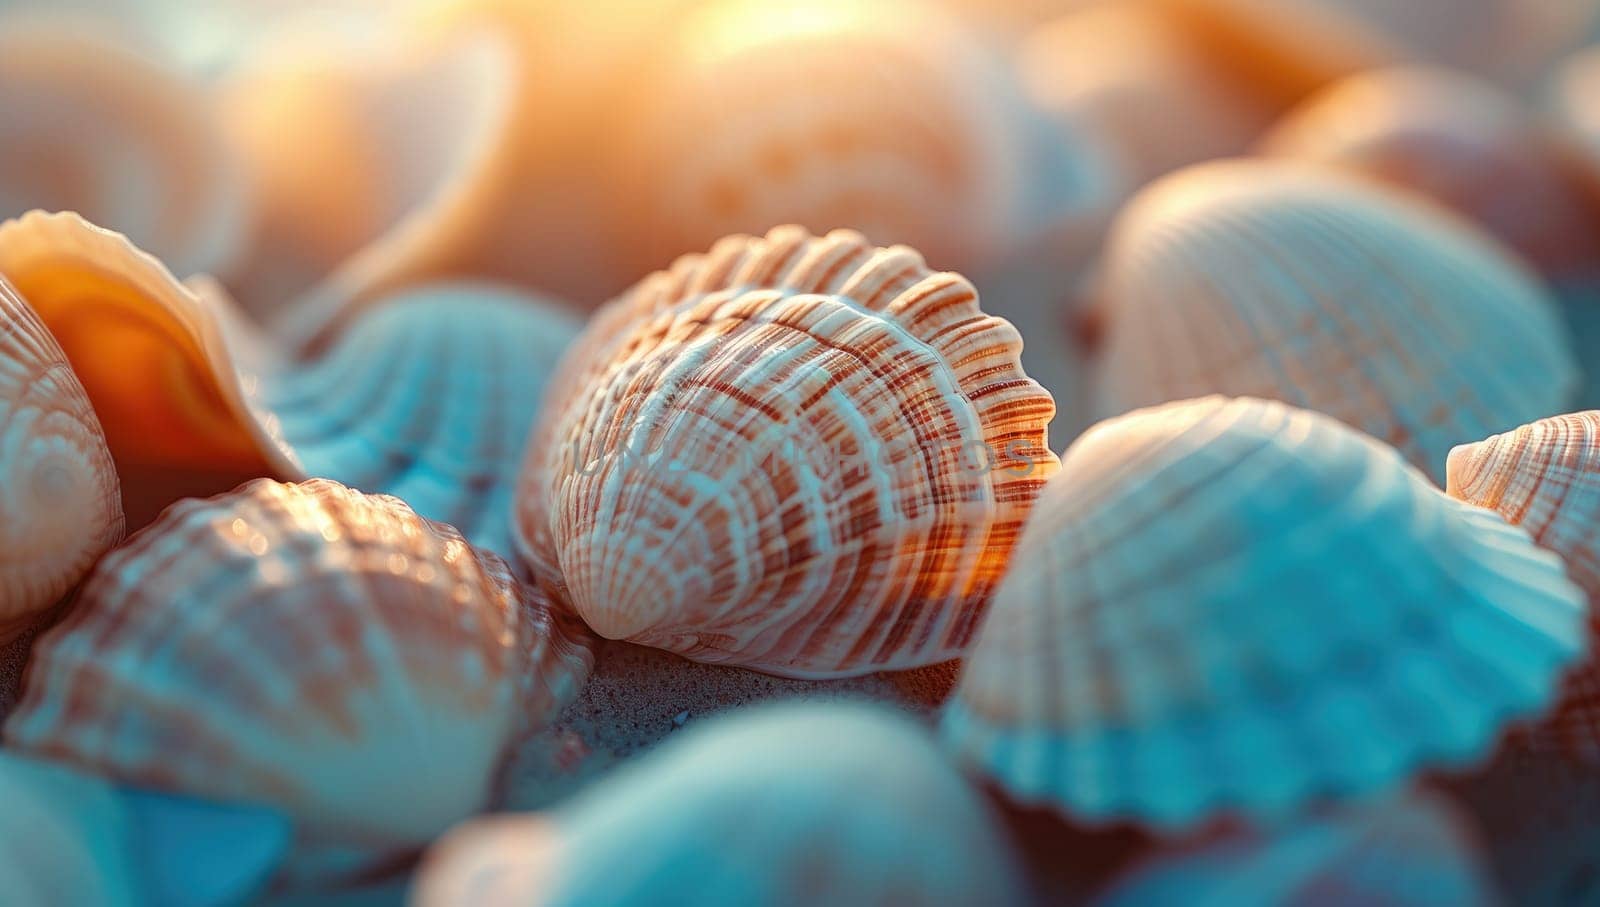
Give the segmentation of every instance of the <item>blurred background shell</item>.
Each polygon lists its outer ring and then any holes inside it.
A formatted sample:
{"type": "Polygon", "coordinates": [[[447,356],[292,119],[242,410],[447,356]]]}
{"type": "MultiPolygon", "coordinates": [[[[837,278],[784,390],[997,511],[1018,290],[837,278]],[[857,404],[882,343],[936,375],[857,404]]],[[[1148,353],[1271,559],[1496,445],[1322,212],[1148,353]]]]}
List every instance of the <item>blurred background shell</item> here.
{"type": "Polygon", "coordinates": [[[1214,397],[1141,411],[1099,425],[1074,444],[1038,504],[944,716],[944,735],[958,751],[996,777],[1011,796],[1088,820],[1129,819],[1172,831],[1236,812],[1254,818],[1282,817],[1320,798],[1348,798],[1388,789],[1425,768],[1463,765],[1486,755],[1509,719],[1535,715],[1553,700],[1559,676],[1585,649],[1583,598],[1557,559],[1497,515],[1442,495],[1392,450],[1326,416],[1268,401],[1214,397]]]}
{"type": "Polygon", "coordinates": [[[230,808],[116,788],[104,781],[51,764],[0,752],[0,836],[7,844],[0,852],[0,885],[10,903],[25,905],[103,905],[107,907],[204,907],[240,903],[259,892],[289,844],[289,827],[279,816],[259,810],[230,808]]]}
{"type": "Polygon", "coordinates": [[[157,53],[122,42],[114,30],[74,23],[13,19],[0,10],[0,218],[32,209],[71,210],[136,238],[184,274],[228,268],[238,259],[246,238],[251,198],[241,165],[230,153],[211,116],[211,101],[205,89],[168,67],[157,53]]]}
{"type": "Polygon", "coordinates": [[[0,276],[0,644],[27,628],[85,575],[96,558],[122,538],[124,522],[116,468],[89,400],[57,342],[4,276],[0,276]]]}
{"type": "Polygon", "coordinates": [[[1516,96],[1485,80],[1441,68],[1404,67],[1367,71],[1335,83],[1315,94],[1277,125],[1262,143],[1265,153],[1338,165],[1432,198],[1474,222],[1549,275],[1558,277],[1585,270],[1600,257],[1600,209],[1585,190],[1583,179],[1549,126],[1516,96]]]}
{"type": "Polygon", "coordinates": [[[315,360],[298,360],[285,353],[279,340],[255,328],[216,281],[198,278],[182,285],[156,260],[119,237],[71,215],[32,214],[0,225],[0,268],[14,277],[63,345],[102,422],[128,487],[150,499],[128,507],[136,526],[193,488],[166,488],[149,473],[164,468],[194,471],[216,494],[252,476],[326,477],[376,493],[399,494],[426,517],[452,522],[477,544],[508,554],[512,487],[547,379],[580,323],[558,305],[488,284],[426,284],[388,296],[354,316],[315,360]]]}
{"type": "Polygon", "coordinates": [[[875,248],[857,234],[841,231],[819,240],[786,228],[760,241],[737,237],[650,279],[597,315],[558,372],[519,492],[518,531],[538,577],[558,567],[565,598],[600,635],[673,650],[695,660],[733,663],[793,677],[841,676],[928,665],[964,652],[1034,497],[1057,464],[1044,432],[1054,403],[1019,367],[1020,339],[1010,324],[982,313],[974,288],[956,273],[932,273],[909,247],[875,248]],[[736,288],[706,293],[706,284],[724,282],[736,288]]]}
{"type": "Polygon", "coordinates": [[[1227,833],[1148,858],[1094,901],[1096,907],[1339,907],[1356,904],[1409,907],[1449,904],[1464,907],[1492,907],[1502,902],[1483,866],[1483,854],[1469,820],[1445,797],[1426,793],[1410,793],[1313,813],[1267,831],[1227,833]]]}
{"type": "Polygon", "coordinates": [[[1101,415],[1214,392],[1267,397],[1327,413],[1394,446],[1438,480],[1451,447],[1568,407],[1580,379],[1554,302],[1537,278],[1483,234],[1415,197],[1316,165],[1285,161],[1230,161],[1198,165],[1163,179],[1140,195],[1121,216],[1108,252],[1098,303],[1106,336],[1097,371],[1096,391],[1101,415]]]}
{"type": "Polygon", "coordinates": [[[483,820],[459,828],[430,853],[413,897],[419,907],[468,903],[491,905],[605,905],[677,903],[755,907],[795,904],[1014,905],[1026,903],[1026,886],[997,817],[918,725],[881,706],[850,704],[768,707],[717,720],[674,740],[555,813],[483,820]]]}
{"type": "Polygon", "coordinates": [[[5,743],[15,752],[55,758],[126,783],[231,802],[270,804],[297,821],[297,873],[316,875],[421,844],[491,802],[493,775],[507,748],[520,734],[547,726],[575,693],[593,663],[585,634],[551,612],[538,593],[516,581],[500,558],[471,548],[452,527],[423,520],[396,498],[366,496],[325,480],[289,486],[262,479],[216,499],[182,502],[97,565],[69,618],[39,641],[21,702],[5,724],[5,743]]]}

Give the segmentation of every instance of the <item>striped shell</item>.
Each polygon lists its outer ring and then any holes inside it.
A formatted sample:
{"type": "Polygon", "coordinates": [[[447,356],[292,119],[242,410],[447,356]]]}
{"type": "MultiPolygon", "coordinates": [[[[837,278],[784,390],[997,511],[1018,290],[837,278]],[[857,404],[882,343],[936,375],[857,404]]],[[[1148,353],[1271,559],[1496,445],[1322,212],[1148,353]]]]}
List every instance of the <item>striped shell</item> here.
{"type": "Polygon", "coordinates": [[[460,828],[437,846],[426,862],[414,896],[419,907],[478,904],[488,907],[689,903],[710,907],[776,907],[795,904],[1006,905],[1026,904],[1020,871],[997,816],[916,725],[895,713],[865,705],[788,705],[738,713],[690,731],[553,814],[485,819],[460,828]]]}
{"type": "Polygon", "coordinates": [[[199,907],[243,903],[257,894],[287,847],[290,829],[278,816],[263,811],[222,807],[114,788],[107,782],[53,765],[0,752],[0,841],[0,890],[5,891],[8,903],[22,905],[102,905],[106,907],[199,907]],[[190,859],[173,858],[179,852],[190,859]]]}
{"type": "Polygon", "coordinates": [[[0,26],[0,123],[4,123],[4,139],[0,143],[0,218],[32,209],[71,210],[130,235],[162,256],[181,274],[222,269],[233,263],[243,245],[250,201],[247,183],[212,122],[205,91],[158,61],[80,24],[9,21],[0,26]]]}
{"type": "MultiPolygon", "coordinates": [[[[399,494],[428,518],[450,521],[481,546],[507,553],[511,490],[546,379],[565,345],[579,331],[576,320],[553,306],[484,285],[436,285],[395,295],[355,317],[321,356],[307,363],[292,358],[250,324],[213,282],[178,283],[162,265],[127,242],[70,214],[35,213],[0,225],[0,271],[10,275],[60,341],[85,386],[120,465],[230,471],[229,475],[271,475],[290,480],[322,475],[372,492],[399,494]]],[[[235,478],[201,496],[238,484],[235,478]]]]}
{"type": "Polygon", "coordinates": [[[1308,815],[1270,832],[1232,834],[1148,859],[1095,901],[1096,907],[1337,907],[1430,907],[1445,904],[1467,907],[1491,907],[1500,903],[1480,846],[1466,819],[1445,797],[1418,792],[1308,815]]]}
{"type": "Polygon", "coordinates": [[[1459,765],[1486,754],[1508,718],[1531,716],[1553,699],[1560,672],[1584,650],[1582,593],[1566,579],[1561,562],[1497,515],[1441,494],[1392,450],[1326,416],[1268,401],[1214,397],[1141,411],[1099,425],[1068,449],[1060,472],[1041,497],[943,719],[945,737],[1014,796],[1091,820],[1132,819],[1171,831],[1229,814],[1276,818],[1321,797],[1354,797],[1388,788],[1425,768],[1459,765]]]}
{"type": "Polygon", "coordinates": [[[667,649],[699,661],[732,663],[787,676],[824,677],[914,667],[958,657],[965,649],[1035,495],[1058,465],[1044,434],[1054,409],[1050,396],[1020,370],[1020,338],[1008,323],[981,313],[974,288],[957,274],[929,272],[916,252],[904,247],[876,248],[847,230],[816,238],[789,227],[759,239],[736,236],[649,278],[598,314],[557,371],[518,493],[517,539],[536,576],[561,576],[564,596],[599,634],[667,649]]]}
{"type": "Polygon", "coordinates": [[[648,79],[631,101],[609,157],[618,219],[638,268],[648,267],[690,249],[704,248],[722,236],[796,222],[816,231],[847,224],[879,242],[906,242],[943,267],[968,268],[999,250],[1026,195],[1019,183],[1018,101],[1008,95],[1004,69],[970,34],[929,7],[887,0],[867,4],[844,0],[778,5],[761,0],[722,0],[701,5],[676,28],[665,31],[648,79]]]}
{"type": "Polygon", "coordinates": [[[422,519],[396,498],[360,494],[323,479],[292,486],[261,479],[217,499],[183,501],[96,566],[71,616],[39,642],[19,705],[5,724],[5,744],[16,752],[58,759],[129,784],[231,802],[266,803],[296,819],[304,868],[316,874],[347,853],[370,854],[418,846],[487,804],[501,755],[519,734],[549,724],[585,678],[593,660],[585,635],[562,624],[535,592],[515,580],[503,560],[469,546],[452,527],[422,519]]]}
{"type": "Polygon", "coordinates": [[[53,337],[5,278],[0,275],[0,644],[29,626],[42,611],[55,604],[88,571],[94,559],[121,539],[124,525],[116,470],[90,402],[53,337]]]}
{"type": "Polygon", "coordinates": [[[1570,274],[1600,256],[1600,217],[1593,202],[1584,197],[1578,174],[1553,136],[1520,99],[1490,83],[1455,71],[1428,67],[1401,67],[1364,72],[1336,83],[1313,96],[1278,125],[1262,144],[1266,153],[1339,165],[1430,197],[1474,222],[1550,275],[1570,274]]]}
{"type": "Polygon", "coordinates": [[[1212,393],[1266,397],[1325,412],[1398,448],[1437,480],[1450,447],[1567,407],[1579,375],[1553,302],[1537,280],[1478,232],[1411,197],[1326,168],[1286,161],[1231,161],[1191,167],[1148,188],[1123,214],[1108,249],[1100,305],[1107,332],[1096,383],[1101,415],[1212,393]]]}

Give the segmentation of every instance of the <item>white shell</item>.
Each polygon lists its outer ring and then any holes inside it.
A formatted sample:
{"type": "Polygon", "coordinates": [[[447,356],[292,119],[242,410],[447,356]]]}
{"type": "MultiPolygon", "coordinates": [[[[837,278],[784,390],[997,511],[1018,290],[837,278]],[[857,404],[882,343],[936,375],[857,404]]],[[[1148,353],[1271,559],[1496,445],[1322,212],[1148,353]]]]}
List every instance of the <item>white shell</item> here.
{"type": "Polygon", "coordinates": [[[259,891],[289,844],[289,827],[280,817],[263,811],[228,808],[115,789],[107,782],[53,765],[0,752],[0,841],[0,888],[11,905],[102,905],[106,907],[194,907],[240,903],[259,891]]]}
{"type": "Polygon", "coordinates": [[[0,269],[12,277],[67,350],[120,462],[206,470],[228,465],[242,472],[284,478],[329,477],[371,492],[401,495],[424,516],[453,523],[476,544],[508,553],[510,494],[549,373],[580,325],[555,305],[487,285],[449,284],[422,287],[390,297],[354,317],[316,359],[296,361],[272,338],[255,329],[213,282],[178,283],[160,263],[117,235],[96,228],[74,215],[36,213],[0,225],[0,269]]]}
{"type": "Polygon", "coordinates": [[[231,802],[269,804],[297,821],[300,871],[314,876],[357,858],[418,846],[489,803],[499,760],[518,735],[549,725],[593,666],[586,633],[553,612],[494,555],[471,548],[453,528],[424,520],[395,498],[363,495],[323,479],[291,486],[260,479],[218,499],[182,502],[97,565],[69,618],[38,642],[21,701],[5,725],[5,743],[15,751],[56,758],[126,783],[231,802]]]}
{"type": "Polygon", "coordinates": [[[1325,416],[1267,401],[1213,397],[1140,411],[1095,427],[1071,447],[1032,516],[943,720],[949,743],[994,776],[1012,796],[1092,820],[1130,819],[1173,830],[1235,812],[1257,817],[1287,814],[1320,797],[1351,797],[1389,788],[1425,768],[1461,765],[1486,754],[1507,721],[1535,714],[1553,700],[1561,670],[1577,661],[1585,647],[1583,595],[1566,577],[1562,563],[1497,515],[1442,495],[1391,449],[1325,416]]]}
{"type": "Polygon", "coordinates": [[[1450,447],[1568,407],[1579,377],[1554,303],[1537,279],[1476,230],[1422,201],[1332,169],[1280,160],[1219,162],[1182,170],[1147,189],[1123,213],[1108,251],[1100,302],[1106,335],[1096,382],[1101,415],[1212,393],[1266,397],[1327,413],[1396,447],[1438,480],[1450,447]]]}
{"type": "Polygon", "coordinates": [[[1094,902],[1097,907],[1347,907],[1351,905],[1381,905],[1385,907],[1432,907],[1445,904],[1462,907],[1489,907],[1501,903],[1486,868],[1483,852],[1465,817],[1441,795],[1415,793],[1309,814],[1271,831],[1234,833],[1155,855],[1134,868],[1094,902]]]}
{"type": "Polygon", "coordinates": [[[6,279],[0,275],[0,644],[30,625],[41,613],[59,600],[87,572],[94,559],[121,539],[124,526],[116,468],[89,400],[52,335],[6,279]]]}
{"type": "Polygon", "coordinates": [[[1023,880],[1000,823],[980,796],[909,719],[866,705],[788,706],[747,711],[695,728],[553,814],[498,818],[469,824],[445,839],[431,854],[416,887],[417,907],[478,904],[488,907],[692,903],[706,907],[777,907],[790,904],[1009,905],[1025,904],[1023,880]]]}
{"type": "Polygon", "coordinates": [[[0,123],[4,123],[4,140],[0,142],[0,218],[32,209],[73,210],[130,236],[163,257],[180,275],[223,269],[233,264],[244,242],[251,201],[245,179],[213,123],[206,91],[156,60],[79,24],[9,21],[0,24],[0,123]]]}

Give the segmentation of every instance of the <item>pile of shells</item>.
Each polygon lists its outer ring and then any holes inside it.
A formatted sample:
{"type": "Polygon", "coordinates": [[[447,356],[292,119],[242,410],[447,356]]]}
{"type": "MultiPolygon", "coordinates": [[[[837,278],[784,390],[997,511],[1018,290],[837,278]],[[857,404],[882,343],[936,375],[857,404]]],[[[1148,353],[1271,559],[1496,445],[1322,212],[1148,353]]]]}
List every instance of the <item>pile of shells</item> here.
{"type": "Polygon", "coordinates": [[[1600,291],[1600,45],[1600,0],[799,0],[431,0],[261,15],[241,0],[208,10],[21,1],[0,11],[0,885],[16,904],[414,903],[420,905],[1583,904],[1600,892],[1600,409],[1596,296],[1600,291]]]}

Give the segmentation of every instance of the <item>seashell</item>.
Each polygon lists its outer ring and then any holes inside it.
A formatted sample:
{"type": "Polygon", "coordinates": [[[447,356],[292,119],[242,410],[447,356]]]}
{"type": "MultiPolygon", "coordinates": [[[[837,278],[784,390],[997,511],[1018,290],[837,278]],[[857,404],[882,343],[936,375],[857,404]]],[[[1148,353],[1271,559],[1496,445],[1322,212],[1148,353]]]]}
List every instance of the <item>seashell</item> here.
{"type": "Polygon", "coordinates": [[[1532,715],[1552,700],[1560,673],[1584,648],[1582,593],[1566,579],[1561,562],[1494,513],[1447,498],[1389,448],[1326,416],[1268,401],[1212,397],[1144,410],[1101,424],[1068,448],[1060,472],[1041,496],[943,718],[943,736],[1021,802],[1044,804],[1086,820],[1136,820],[1170,832],[1235,813],[1258,819],[1288,815],[1316,799],[1357,797],[1389,788],[1424,769],[1458,766],[1485,755],[1508,719],[1532,715]]]}
{"type": "Polygon", "coordinates": [[[288,846],[290,829],[280,816],[260,810],[232,808],[114,788],[106,782],[54,765],[0,752],[0,802],[7,804],[0,816],[0,836],[7,844],[0,852],[0,883],[10,903],[23,905],[96,904],[120,907],[154,904],[188,907],[242,903],[258,893],[288,846]]]}
{"type": "Polygon", "coordinates": [[[233,263],[243,243],[250,202],[247,184],[209,116],[209,102],[202,89],[158,61],[83,24],[8,20],[0,30],[0,123],[5,123],[5,139],[0,144],[0,217],[9,217],[34,208],[70,209],[127,234],[158,253],[182,274],[223,269],[233,263]]]}
{"type": "Polygon", "coordinates": [[[139,464],[299,479],[314,475],[405,498],[425,516],[457,524],[475,544],[508,552],[510,494],[545,380],[566,342],[577,334],[579,323],[556,307],[487,285],[437,285],[401,293],[355,317],[323,354],[309,363],[295,360],[243,316],[214,282],[178,283],[162,265],[117,235],[96,228],[73,215],[35,213],[0,226],[0,271],[10,275],[60,341],[89,395],[120,465],[139,464]]]}
{"type": "Polygon", "coordinates": [[[562,576],[560,592],[600,635],[664,648],[698,661],[730,663],[795,677],[843,676],[935,664],[962,655],[1035,494],[1058,465],[1045,437],[1054,402],[1019,366],[1020,338],[1009,324],[981,312],[974,288],[957,274],[931,272],[909,247],[876,248],[850,230],[816,238],[790,226],[758,238],[729,237],[705,255],[686,256],[600,311],[557,370],[517,493],[517,547],[536,576],[562,576]]]}
{"type": "Polygon", "coordinates": [[[223,128],[260,188],[261,202],[249,269],[235,282],[249,312],[282,319],[282,333],[301,344],[322,341],[371,300],[417,284],[455,276],[491,276],[479,258],[505,225],[500,201],[514,179],[514,61],[505,42],[485,33],[432,47],[389,36],[366,41],[315,39],[296,29],[261,50],[229,79],[218,107],[223,128]]]}
{"type": "Polygon", "coordinates": [[[5,278],[0,275],[0,644],[8,641],[30,625],[84,576],[95,559],[121,539],[124,526],[116,470],[90,402],[53,337],[5,278]]]}
{"type": "Polygon", "coordinates": [[[1414,907],[1448,904],[1466,907],[1490,907],[1501,903],[1486,869],[1480,845],[1467,820],[1444,796],[1415,793],[1308,815],[1271,832],[1238,833],[1155,856],[1134,869],[1095,902],[1098,907],[1273,907],[1343,907],[1355,904],[1414,907]]]}
{"type": "Polygon", "coordinates": [[[600,905],[680,903],[750,907],[793,904],[1014,905],[1026,903],[1022,876],[996,816],[914,722],[891,711],[862,704],[765,706],[695,728],[555,813],[482,819],[454,831],[428,856],[413,897],[417,905],[600,905]]]}
{"type": "Polygon", "coordinates": [[[562,620],[494,554],[472,548],[454,528],[423,519],[395,497],[367,496],[322,479],[291,486],[261,479],[217,499],[183,501],[96,566],[70,618],[39,641],[21,701],[5,725],[5,743],[15,751],[57,759],[126,783],[226,802],[269,804],[298,823],[297,865],[314,875],[347,858],[418,846],[487,804],[497,763],[516,736],[548,725],[587,675],[593,659],[585,633],[562,620]]]}
{"type": "Polygon", "coordinates": [[[1553,301],[1535,278],[1478,231],[1413,198],[1331,169],[1287,161],[1232,161],[1198,166],[1166,178],[1142,193],[1123,214],[1106,253],[1100,302],[1106,337],[1097,373],[1099,411],[1104,415],[1213,392],[1267,397],[1327,413],[1392,445],[1437,479],[1450,447],[1565,407],[1577,390],[1578,373],[1553,301]]]}
{"type": "Polygon", "coordinates": [[[1594,205],[1583,198],[1578,178],[1561,148],[1542,123],[1524,109],[1522,101],[1492,84],[1455,71],[1425,67],[1403,67],[1365,72],[1335,83],[1312,97],[1280,123],[1262,143],[1265,153],[1340,165],[1391,184],[1429,196],[1476,223],[1549,274],[1569,273],[1600,256],[1594,236],[1600,225],[1594,205]]]}
{"type": "Polygon", "coordinates": [[[798,223],[816,232],[845,224],[875,239],[906,242],[943,267],[970,268],[1006,246],[1033,188],[1020,176],[1028,149],[1021,130],[1022,104],[999,62],[964,29],[929,6],[825,0],[800,7],[749,0],[724,0],[697,6],[666,34],[646,78],[631,99],[611,152],[607,184],[615,187],[614,209],[639,269],[735,233],[764,231],[777,224],[798,223]]]}

